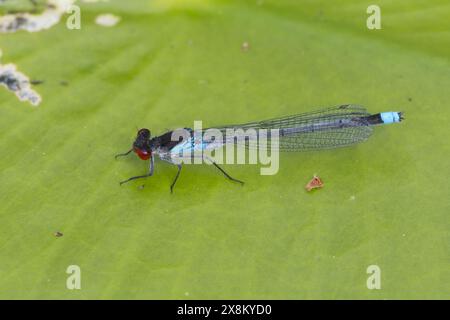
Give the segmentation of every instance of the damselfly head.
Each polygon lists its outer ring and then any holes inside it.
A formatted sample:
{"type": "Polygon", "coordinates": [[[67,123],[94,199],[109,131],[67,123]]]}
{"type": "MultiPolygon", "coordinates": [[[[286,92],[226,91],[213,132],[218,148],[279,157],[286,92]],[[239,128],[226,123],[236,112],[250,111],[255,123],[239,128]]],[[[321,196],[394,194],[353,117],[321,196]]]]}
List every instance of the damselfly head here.
{"type": "Polygon", "coordinates": [[[149,139],[151,135],[150,130],[145,128],[143,128],[138,130],[137,138],[149,139]]]}
{"type": "Polygon", "coordinates": [[[150,159],[152,155],[152,151],[150,145],[150,139],[151,135],[150,130],[149,130],[145,128],[138,130],[137,136],[133,144],[133,150],[142,160],[146,160],[150,159]]]}

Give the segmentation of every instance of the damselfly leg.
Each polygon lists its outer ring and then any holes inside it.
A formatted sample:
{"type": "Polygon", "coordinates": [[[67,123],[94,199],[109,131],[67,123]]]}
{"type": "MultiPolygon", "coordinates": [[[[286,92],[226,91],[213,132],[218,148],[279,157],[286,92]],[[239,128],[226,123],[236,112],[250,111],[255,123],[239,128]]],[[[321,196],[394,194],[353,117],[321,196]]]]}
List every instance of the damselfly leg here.
{"type": "Polygon", "coordinates": [[[146,178],[152,176],[154,172],[154,159],[152,156],[150,159],[150,166],[148,174],[132,177],[128,179],[121,182],[120,181],[120,185],[121,185],[130,181],[142,178],[146,178]]]}
{"type": "Polygon", "coordinates": [[[226,176],[229,180],[239,183],[243,185],[244,183],[243,181],[236,179],[232,177],[227,173],[219,166],[214,162],[211,163],[226,176]]]}
{"type": "MultiPolygon", "coordinates": [[[[244,183],[243,181],[236,179],[232,177],[223,169],[213,161],[211,159],[207,158],[215,167],[223,173],[225,177],[232,181],[239,183],[243,185],[244,183]]],[[[177,173],[170,187],[171,193],[173,193],[173,189],[179,177],[182,167],[182,165],[180,164],[176,166],[178,167],[178,169],[177,173]]]]}
{"type": "Polygon", "coordinates": [[[177,173],[170,187],[171,193],[173,193],[173,189],[175,185],[175,184],[177,181],[181,171],[182,167],[182,165],[180,164],[176,166],[178,167],[178,169],[177,173]]]}
{"type": "Polygon", "coordinates": [[[210,162],[219,170],[223,173],[225,177],[232,181],[239,183],[243,185],[244,183],[243,181],[236,179],[230,176],[225,170],[221,168],[218,164],[208,157],[204,156],[203,160],[204,159],[205,159],[210,162]]]}

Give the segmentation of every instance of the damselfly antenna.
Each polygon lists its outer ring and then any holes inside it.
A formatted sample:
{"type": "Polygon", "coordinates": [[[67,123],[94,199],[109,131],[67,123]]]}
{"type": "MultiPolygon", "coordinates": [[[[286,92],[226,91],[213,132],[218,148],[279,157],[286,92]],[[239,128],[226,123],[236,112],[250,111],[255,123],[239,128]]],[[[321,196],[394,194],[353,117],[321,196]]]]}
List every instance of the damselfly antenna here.
{"type": "Polygon", "coordinates": [[[122,156],[126,156],[132,152],[133,150],[134,149],[130,149],[130,150],[124,153],[119,154],[115,155],[115,159],[117,159],[117,158],[122,156]]]}

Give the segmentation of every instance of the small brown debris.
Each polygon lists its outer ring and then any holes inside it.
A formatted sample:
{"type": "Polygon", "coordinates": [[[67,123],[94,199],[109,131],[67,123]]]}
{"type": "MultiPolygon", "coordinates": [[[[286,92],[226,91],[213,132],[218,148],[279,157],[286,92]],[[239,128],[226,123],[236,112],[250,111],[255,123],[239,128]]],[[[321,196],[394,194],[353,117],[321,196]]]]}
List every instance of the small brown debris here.
{"type": "Polygon", "coordinates": [[[321,179],[316,175],[313,176],[313,177],[308,183],[305,187],[305,189],[309,192],[314,189],[318,188],[322,188],[323,187],[323,183],[321,179]]]}
{"type": "Polygon", "coordinates": [[[54,236],[57,237],[62,237],[63,235],[64,234],[58,231],[54,233],[54,236]]]}
{"type": "Polygon", "coordinates": [[[35,85],[39,85],[44,83],[44,80],[30,80],[30,84],[35,85]]]}

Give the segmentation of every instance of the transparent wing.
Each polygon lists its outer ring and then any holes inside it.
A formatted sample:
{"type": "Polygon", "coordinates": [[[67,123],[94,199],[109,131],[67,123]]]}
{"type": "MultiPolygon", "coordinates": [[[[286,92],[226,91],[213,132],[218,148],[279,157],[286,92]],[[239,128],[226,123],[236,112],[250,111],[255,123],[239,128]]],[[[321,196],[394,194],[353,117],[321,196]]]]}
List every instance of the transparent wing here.
{"type": "Polygon", "coordinates": [[[340,106],[307,113],[255,122],[243,124],[224,126],[213,128],[220,131],[224,137],[223,143],[227,144],[231,143],[239,145],[243,145],[248,148],[271,148],[272,140],[274,136],[270,131],[272,129],[279,129],[278,146],[273,148],[277,148],[281,151],[303,151],[336,148],[355,144],[365,140],[371,135],[372,129],[366,118],[370,115],[364,107],[353,105],[344,105],[340,106]],[[234,131],[234,135],[229,133],[234,131]]]}
{"type": "MultiPolygon", "coordinates": [[[[279,137],[278,148],[276,146],[273,148],[282,151],[305,151],[337,148],[352,145],[366,140],[372,134],[372,128],[367,126],[362,127],[351,127],[336,129],[330,129],[321,131],[298,133],[287,136],[283,136],[279,137]]],[[[265,149],[270,148],[271,144],[271,140],[270,138],[266,144],[260,144],[259,147],[265,149]]],[[[249,143],[243,144],[248,148],[255,146],[249,143]]]]}

